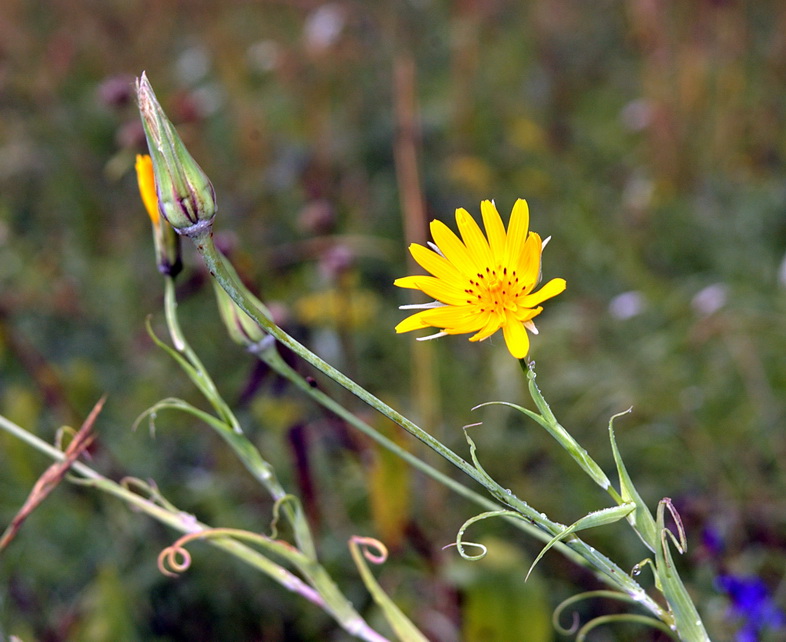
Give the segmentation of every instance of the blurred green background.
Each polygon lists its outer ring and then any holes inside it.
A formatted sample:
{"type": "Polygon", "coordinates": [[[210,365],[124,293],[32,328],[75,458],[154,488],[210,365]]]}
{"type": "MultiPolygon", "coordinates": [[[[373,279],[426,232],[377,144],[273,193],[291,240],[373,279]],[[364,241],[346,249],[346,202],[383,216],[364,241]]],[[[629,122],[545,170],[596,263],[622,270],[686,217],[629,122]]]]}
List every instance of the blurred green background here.
{"type": "MultiPolygon", "coordinates": [[[[714,640],[734,639],[735,621],[715,580],[719,573],[760,577],[783,608],[786,537],[784,402],[786,383],[786,186],[782,162],[786,153],[786,7],[781,2],[608,0],[345,2],[6,0],[0,7],[0,412],[50,441],[59,425],[78,426],[99,396],[108,393],[91,465],[109,476],[154,479],[168,499],[208,523],[267,532],[272,503],[207,428],[179,415],[160,415],[155,436],[130,425],[150,404],[169,395],[203,403],[174,363],[152,344],[143,327],[148,314],[162,333],[162,282],[156,272],[149,223],[138,196],[132,161],[145,148],[132,93],[133,77],[145,69],[159,98],[218,193],[217,238],[239,269],[295,336],[463,454],[462,425],[484,421],[474,434],[483,464],[505,487],[566,524],[608,502],[537,427],[503,408],[470,411],[485,400],[526,401],[525,384],[500,335],[478,346],[456,336],[425,344],[392,331],[410,294],[392,287],[392,279],[411,272],[407,242],[424,241],[428,219],[452,220],[459,205],[478,216],[480,199],[494,198],[505,220],[516,197],[529,199],[532,229],[553,238],[544,255],[544,278],[566,277],[569,289],[545,307],[531,345],[541,388],[558,417],[609,472],[613,469],[606,428],[610,414],[634,407],[617,425],[617,438],[629,468],[647,502],[672,497],[689,533],[683,573],[714,640]]],[[[310,511],[324,562],[360,609],[377,621],[345,547],[351,534],[378,536],[392,546],[391,560],[376,572],[394,598],[433,640],[548,640],[554,633],[545,619],[562,599],[599,583],[551,552],[526,586],[520,579],[540,545],[503,525],[483,522],[472,532],[493,544],[489,559],[472,566],[444,547],[475,508],[409,471],[265,372],[226,338],[202,267],[188,246],[179,289],[183,328],[258,445],[310,511]]],[[[26,640],[346,640],[327,616],[212,549],[196,546],[193,568],[176,581],[159,574],[154,560],[175,534],[113,500],[64,483],[32,516],[0,560],[0,639],[15,634],[26,640]]],[[[0,433],[0,528],[10,521],[48,461],[8,435],[0,433]]],[[[625,526],[611,526],[586,537],[627,569],[646,553],[625,526]]],[[[596,640],[663,639],[654,634],[621,627],[596,631],[596,640]]],[[[611,602],[582,605],[582,618],[621,609],[611,602]]],[[[384,423],[337,390],[338,398],[386,431],[384,423]]],[[[400,442],[447,470],[403,435],[400,442]]]]}

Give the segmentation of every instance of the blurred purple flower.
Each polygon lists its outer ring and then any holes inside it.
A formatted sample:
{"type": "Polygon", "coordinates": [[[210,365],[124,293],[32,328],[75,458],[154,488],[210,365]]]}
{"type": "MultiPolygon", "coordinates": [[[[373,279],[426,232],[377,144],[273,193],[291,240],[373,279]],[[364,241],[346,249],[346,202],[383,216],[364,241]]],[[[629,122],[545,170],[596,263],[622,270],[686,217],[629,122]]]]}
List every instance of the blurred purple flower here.
{"type": "Polygon", "coordinates": [[[767,585],[759,578],[755,576],[720,575],[717,581],[718,587],[728,595],[731,601],[730,614],[742,621],[742,625],[737,633],[736,642],[757,642],[760,638],[759,634],[766,631],[778,630],[786,627],[786,616],[777,606],[770,595],[767,585]]]}
{"type": "Polygon", "coordinates": [[[702,547],[708,556],[712,558],[718,558],[724,552],[725,544],[722,536],[718,529],[708,526],[701,531],[701,539],[702,547]]]}
{"type": "Polygon", "coordinates": [[[116,74],[105,78],[99,85],[97,89],[97,95],[99,100],[103,105],[117,109],[124,107],[132,102],[134,95],[134,77],[129,74],[116,74]]]}

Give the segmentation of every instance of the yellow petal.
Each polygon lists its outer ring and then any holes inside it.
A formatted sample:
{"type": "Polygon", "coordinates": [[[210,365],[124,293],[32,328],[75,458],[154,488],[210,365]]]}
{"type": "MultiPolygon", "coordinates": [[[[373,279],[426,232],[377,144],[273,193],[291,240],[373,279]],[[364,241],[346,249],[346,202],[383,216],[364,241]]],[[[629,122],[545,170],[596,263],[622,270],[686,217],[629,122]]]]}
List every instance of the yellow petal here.
{"type": "Polygon", "coordinates": [[[485,325],[475,334],[469,340],[474,342],[484,340],[498,331],[501,326],[503,319],[497,313],[488,313],[488,319],[485,325]]]}
{"type": "Polygon", "coordinates": [[[419,265],[436,277],[444,280],[456,283],[458,285],[466,283],[466,279],[456,267],[446,259],[435,252],[421,245],[412,243],[409,248],[413,257],[419,265]]]}
{"type": "Polygon", "coordinates": [[[529,339],[526,331],[522,323],[509,316],[503,328],[503,333],[505,341],[509,351],[515,358],[520,359],[525,358],[529,350],[529,339]]]}
{"type": "Polygon", "coordinates": [[[530,308],[537,306],[544,301],[558,295],[566,289],[566,281],[561,278],[554,278],[542,286],[538,291],[528,295],[523,300],[523,306],[530,308]]]}
{"type": "Polygon", "coordinates": [[[542,250],[542,242],[540,236],[535,233],[530,233],[524,244],[522,252],[517,261],[517,273],[522,281],[530,290],[536,285],[540,277],[542,250]]]}
{"type": "Polygon", "coordinates": [[[501,261],[504,253],[506,234],[504,225],[494,203],[488,199],[481,202],[481,211],[484,225],[488,239],[490,250],[497,262],[501,261]]]}
{"type": "Polygon", "coordinates": [[[149,155],[142,155],[138,154],[136,157],[135,169],[137,174],[138,186],[141,198],[153,225],[157,227],[160,223],[160,216],[152,160],[149,155]]]}
{"type": "Polygon", "coordinates": [[[544,309],[540,306],[533,308],[519,307],[517,311],[514,314],[516,319],[521,322],[526,322],[531,320],[535,317],[539,315],[544,309]]]}
{"type": "Polygon", "coordinates": [[[464,243],[475,264],[484,267],[494,267],[494,263],[492,260],[489,245],[480,228],[471,215],[463,208],[456,209],[456,221],[464,243]]]}
{"type": "Polygon", "coordinates": [[[468,306],[449,306],[431,309],[418,313],[421,317],[422,321],[430,326],[441,329],[450,334],[460,334],[476,331],[481,325],[482,318],[481,315],[475,306],[468,306]]]}
{"type": "Polygon", "coordinates": [[[518,199],[513,207],[508,227],[504,256],[505,265],[513,266],[521,255],[524,249],[524,243],[527,237],[529,224],[529,212],[527,202],[523,199],[518,199]]]}
{"type": "Polygon", "coordinates": [[[395,326],[395,333],[401,333],[432,327],[425,323],[424,323],[421,317],[422,313],[421,311],[408,317],[395,326]]]}
{"type": "Polygon", "coordinates": [[[419,281],[420,276],[409,276],[397,278],[394,282],[394,286],[395,285],[403,288],[416,289],[420,290],[419,281]]]}
{"type": "Polygon", "coordinates": [[[413,287],[422,291],[438,301],[450,305],[462,305],[466,304],[468,295],[463,290],[435,277],[429,276],[416,276],[412,277],[404,277],[393,283],[402,287],[413,287]],[[404,281],[405,285],[401,285],[400,281],[404,281]]]}
{"type": "Polygon", "coordinates": [[[473,278],[479,270],[464,244],[444,223],[438,220],[433,220],[430,225],[431,234],[436,244],[449,262],[453,264],[456,269],[469,278],[473,278]]]}

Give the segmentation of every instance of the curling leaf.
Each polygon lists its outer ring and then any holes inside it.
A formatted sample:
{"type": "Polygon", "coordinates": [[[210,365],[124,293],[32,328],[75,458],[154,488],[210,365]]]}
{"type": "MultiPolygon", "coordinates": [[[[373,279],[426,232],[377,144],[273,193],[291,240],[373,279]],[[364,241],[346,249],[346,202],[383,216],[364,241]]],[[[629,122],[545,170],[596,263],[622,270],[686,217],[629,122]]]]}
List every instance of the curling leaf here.
{"type": "Polygon", "coordinates": [[[669,498],[664,498],[659,503],[657,513],[657,528],[660,535],[656,552],[656,566],[663,593],[668,603],[673,616],[676,629],[681,639],[693,642],[709,642],[710,639],[705,630],[701,619],[696,608],[675,568],[669,545],[669,539],[673,542],[681,554],[686,551],[686,540],[681,521],[669,498]],[[666,507],[670,511],[678,527],[679,539],[664,525],[664,515],[666,507]]]}
{"type": "Polygon", "coordinates": [[[383,563],[387,557],[387,548],[379,541],[372,538],[353,536],[350,540],[350,550],[355,564],[367,589],[383,613],[386,619],[399,639],[408,642],[427,642],[427,638],[422,634],[390,598],[381,587],[368,567],[367,560],[377,564],[383,563]],[[371,548],[376,549],[374,553],[371,548]]]}

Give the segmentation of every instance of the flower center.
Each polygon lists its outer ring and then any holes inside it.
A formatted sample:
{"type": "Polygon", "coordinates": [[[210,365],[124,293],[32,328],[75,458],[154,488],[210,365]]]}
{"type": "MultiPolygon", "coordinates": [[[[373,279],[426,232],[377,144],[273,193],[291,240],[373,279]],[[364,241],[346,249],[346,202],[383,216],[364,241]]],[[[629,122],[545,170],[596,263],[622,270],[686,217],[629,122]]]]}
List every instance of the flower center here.
{"type": "Polygon", "coordinates": [[[514,270],[509,271],[505,266],[495,268],[486,267],[484,272],[478,272],[475,278],[469,280],[470,287],[464,290],[468,296],[467,303],[478,306],[481,312],[492,312],[502,315],[505,310],[515,311],[518,307],[517,300],[523,294],[525,289],[520,282],[519,278],[514,270]]]}

